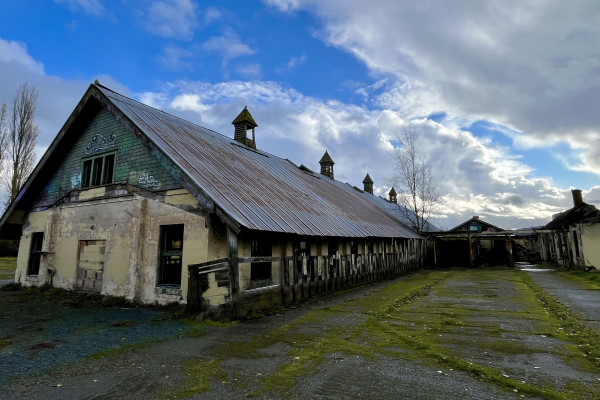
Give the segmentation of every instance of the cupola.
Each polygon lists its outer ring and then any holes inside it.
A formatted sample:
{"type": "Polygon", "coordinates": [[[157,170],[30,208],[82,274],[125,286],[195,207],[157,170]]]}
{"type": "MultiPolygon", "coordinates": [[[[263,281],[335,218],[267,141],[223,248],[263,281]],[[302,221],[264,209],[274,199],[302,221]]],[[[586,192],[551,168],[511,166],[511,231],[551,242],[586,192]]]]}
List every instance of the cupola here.
{"type": "Polygon", "coordinates": [[[373,182],[368,173],[367,174],[363,181],[364,187],[364,191],[369,193],[372,194],[373,194],[373,182]]]}
{"type": "Polygon", "coordinates": [[[335,163],[334,162],[330,156],[327,151],[326,151],[324,155],[319,162],[321,166],[321,174],[326,176],[332,179],[334,179],[334,172],[333,167],[335,163]]]}
{"type": "Polygon", "coordinates": [[[234,120],[232,123],[235,127],[234,140],[235,140],[251,148],[256,149],[255,134],[255,128],[258,126],[246,106],[238,116],[234,120]],[[247,137],[247,131],[251,129],[252,131],[252,137],[251,139],[247,137]]]}
{"type": "Polygon", "coordinates": [[[397,204],[397,194],[393,186],[389,192],[389,201],[397,204]]]}

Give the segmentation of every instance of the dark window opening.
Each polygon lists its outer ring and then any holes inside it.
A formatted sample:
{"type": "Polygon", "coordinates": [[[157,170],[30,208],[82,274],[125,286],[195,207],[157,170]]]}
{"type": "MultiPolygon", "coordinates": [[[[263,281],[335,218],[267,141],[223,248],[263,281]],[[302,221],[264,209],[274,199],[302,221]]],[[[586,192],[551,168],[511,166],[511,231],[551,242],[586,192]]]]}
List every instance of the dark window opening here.
{"type": "Polygon", "coordinates": [[[183,236],[184,230],[184,224],[179,225],[171,225],[161,226],[160,238],[160,254],[159,274],[158,285],[181,285],[182,267],[183,236]]]}
{"type": "Polygon", "coordinates": [[[84,161],[82,170],[81,187],[84,188],[113,183],[114,168],[115,158],[115,154],[108,155],[84,161]]]}
{"type": "Polygon", "coordinates": [[[332,241],[332,240],[328,242],[328,254],[329,256],[333,256],[337,255],[338,247],[338,242],[336,241],[332,241]]]}
{"type": "Polygon", "coordinates": [[[573,238],[575,251],[576,258],[579,258],[580,256],[579,251],[579,247],[577,237],[577,233],[578,232],[574,231],[571,233],[573,234],[573,238]]]}
{"type": "Polygon", "coordinates": [[[40,264],[42,252],[42,247],[44,232],[36,232],[32,234],[30,249],[30,253],[29,257],[27,275],[38,275],[39,273],[40,264]]]}
{"type": "Polygon", "coordinates": [[[352,241],[350,242],[351,250],[351,254],[358,254],[358,242],[356,241],[352,241]]]}
{"type": "Polygon", "coordinates": [[[310,256],[311,251],[310,248],[311,247],[309,242],[305,241],[300,241],[298,247],[300,256],[310,256]]]}
{"type": "MultiPolygon", "coordinates": [[[[251,264],[251,281],[253,281],[253,287],[259,287],[268,286],[272,284],[271,278],[272,264],[271,262],[256,262],[251,264]]],[[[272,244],[267,240],[261,239],[259,240],[253,240],[251,244],[251,257],[272,257],[272,244]]]]}
{"type": "Polygon", "coordinates": [[[371,254],[375,253],[374,252],[374,245],[372,241],[371,240],[368,244],[368,252],[371,254]]]}

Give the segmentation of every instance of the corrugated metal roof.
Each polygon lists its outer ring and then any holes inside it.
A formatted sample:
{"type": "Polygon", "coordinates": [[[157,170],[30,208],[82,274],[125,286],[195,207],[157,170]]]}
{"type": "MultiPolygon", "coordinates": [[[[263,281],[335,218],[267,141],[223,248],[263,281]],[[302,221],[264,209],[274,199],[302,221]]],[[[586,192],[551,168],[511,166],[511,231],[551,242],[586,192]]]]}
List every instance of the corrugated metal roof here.
{"type": "Polygon", "coordinates": [[[101,86],[96,87],[178,166],[225,212],[243,227],[256,230],[291,233],[302,235],[354,237],[391,237],[420,238],[415,232],[404,225],[397,214],[377,204],[376,196],[360,192],[347,184],[332,180],[319,174],[303,171],[288,160],[257,150],[252,150],[232,139],[121,95],[101,86]]]}

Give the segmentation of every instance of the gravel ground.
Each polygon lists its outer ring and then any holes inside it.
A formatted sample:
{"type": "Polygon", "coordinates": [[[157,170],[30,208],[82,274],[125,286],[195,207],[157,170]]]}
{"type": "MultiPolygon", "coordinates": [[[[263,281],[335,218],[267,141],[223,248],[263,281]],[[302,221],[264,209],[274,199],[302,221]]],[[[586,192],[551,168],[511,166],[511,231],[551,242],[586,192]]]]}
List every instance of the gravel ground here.
{"type": "MultiPolygon", "coordinates": [[[[293,363],[300,345],[285,339],[261,342],[256,339],[280,337],[282,329],[292,337],[310,336],[308,352],[317,348],[319,340],[331,337],[331,332],[350,332],[375,318],[368,309],[387,306],[408,293],[393,293],[415,279],[439,278],[441,283],[431,290],[396,308],[377,320],[400,335],[412,334],[427,339],[431,345],[470,363],[487,367],[520,381],[553,388],[560,393],[574,383],[584,386],[577,398],[600,399],[600,372],[571,357],[564,347],[568,342],[545,331],[553,326],[541,307],[530,299],[530,294],[513,270],[475,271],[452,270],[418,274],[359,289],[297,307],[284,313],[224,327],[211,327],[199,338],[180,338],[189,326],[178,322],[153,323],[156,313],[144,310],[82,309],[59,309],[54,305],[5,303],[1,313],[0,335],[23,333],[24,339],[0,350],[0,369],[4,374],[4,388],[0,392],[0,398],[65,399],[135,399],[172,398],[177,391],[187,386],[190,372],[185,366],[200,360],[215,360],[226,376],[211,378],[209,391],[196,390],[195,399],[237,399],[252,394],[255,398],[280,399],[283,393],[263,390],[265,380],[293,363]],[[161,343],[99,359],[85,360],[85,356],[123,343],[138,343],[155,338],[165,340],[161,343]],[[37,351],[28,350],[34,343],[56,340],[56,347],[37,351]],[[219,355],[241,342],[246,343],[236,355],[219,355]],[[111,327],[114,321],[139,321],[135,326],[111,327]],[[458,312],[455,324],[444,325],[439,322],[458,312]],[[311,318],[324,313],[328,318],[311,318]],[[440,326],[439,331],[432,332],[432,326],[440,326]]],[[[392,352],[383,354],[366,330],[360,351],[374,350],[377,355],[369,356],[336,352],[326,346],[322,347],[322,357],[308,373],[298,374],[292,390],[287,393],[291,398],[340,399],[368,398],[387,399],[502,399],[539,398],[479,380],[471,373],[437,365],[422,349],[407,347],[385,349],[392,352]]]]}
{"type": "Polygon", "coordinates": [[[162,313],[141,309],[99,308],[69,308],[57,302],[42,302],[22,299],[14,292],[0,290],[0,343],[4,343],[0,350],[0,385],[5,384],[10,377],[37,373],[51,367],[77,361],[102,351],[144,343],[153,340],[165,340],[179,337],[191,327],[186,323],[161,321],[162,313]]]}

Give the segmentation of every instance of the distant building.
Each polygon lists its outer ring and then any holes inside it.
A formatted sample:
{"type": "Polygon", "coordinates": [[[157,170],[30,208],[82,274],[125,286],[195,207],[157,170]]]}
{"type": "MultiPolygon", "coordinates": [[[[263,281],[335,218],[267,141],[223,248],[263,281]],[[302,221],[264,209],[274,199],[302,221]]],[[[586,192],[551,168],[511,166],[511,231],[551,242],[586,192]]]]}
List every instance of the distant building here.
{"type": "Polygon", "coordinates": [[[90,86],[18,195],[0,220],[0,237],[21,239],[15,280],[24,285],[44,285],[124,297],[147,303],[192,302],[201,309],[236,303],[250,309],[302,298],[321,292],[396,274],[423,265],[424,240],[399,217],[395,195],[388,200],[373,195],[373,182],[367,174],[364,190],[334,180],[334,162],[327,151],[321,160],[321,173],[258,149],[255,130],[258,125],[246,107],[233,122],[233,139],[120,95],[96,82],[90,86]]]}
{"type": "Polygon", "coordinates": [[[575,189],[572,192],[574,206],[570,209],[554,216],[552,221],[537,232],[540,236],[540,254],[543,261],[550,261],[568,268],[574,267],[585,268],[592,267],[600,270],[600,211],[594,206],[583,202],[581,190],[575,189]]]}

